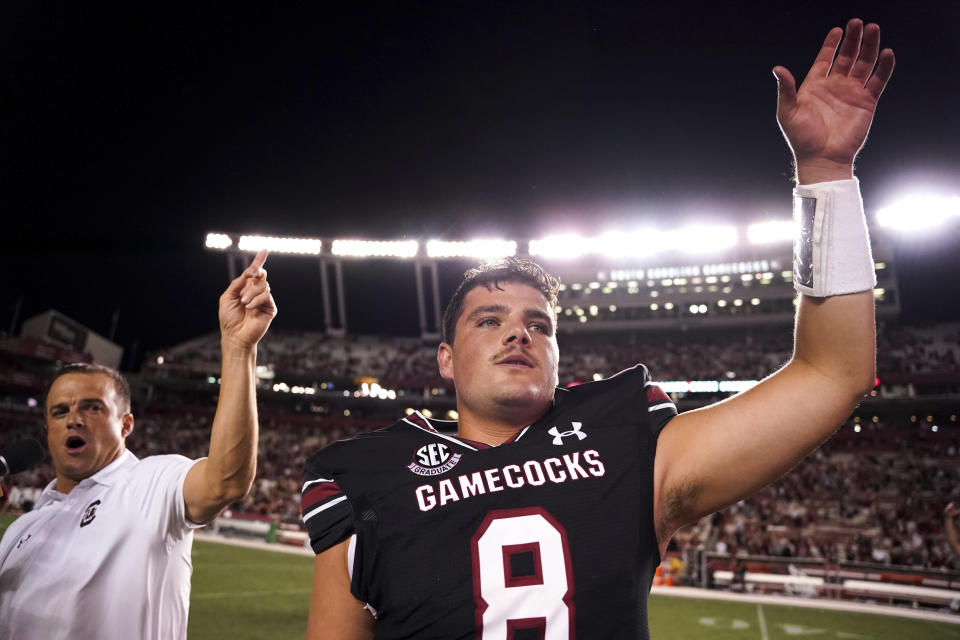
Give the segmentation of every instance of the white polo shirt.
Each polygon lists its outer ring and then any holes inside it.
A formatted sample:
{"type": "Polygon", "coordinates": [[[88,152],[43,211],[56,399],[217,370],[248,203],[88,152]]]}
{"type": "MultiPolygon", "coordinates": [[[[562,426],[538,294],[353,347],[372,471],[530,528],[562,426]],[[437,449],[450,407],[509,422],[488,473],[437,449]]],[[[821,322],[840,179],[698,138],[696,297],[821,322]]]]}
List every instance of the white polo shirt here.
{"type": "Polygon", "coordinates": [[[187,521],[182,488],[188,470],[196,461],[177,455],[152,456],[141,460],[127,450],[118,459],[80,483],[67,495],[54,490],[54,481],[45,488],[35,508],[12,523],[0,542],[0,640],[29,639],[165,640],[186,638],[191,572],[192,523],[187,521]]]}

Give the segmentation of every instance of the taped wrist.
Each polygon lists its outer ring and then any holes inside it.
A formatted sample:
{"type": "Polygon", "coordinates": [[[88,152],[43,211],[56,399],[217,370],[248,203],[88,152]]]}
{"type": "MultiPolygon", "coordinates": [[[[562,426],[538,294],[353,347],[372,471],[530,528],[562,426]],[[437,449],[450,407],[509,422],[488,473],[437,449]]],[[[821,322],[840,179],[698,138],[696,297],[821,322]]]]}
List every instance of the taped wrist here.
{"type": "Polygon", "coordinates": [[[877,283],[858,179],[853,179],[798,185],[793,192],[793,211],[797,232],[794,243],[794,262],[793,277],[795,289],[804,294],[816,297],[823,297],[871,290],[877,283]]]}

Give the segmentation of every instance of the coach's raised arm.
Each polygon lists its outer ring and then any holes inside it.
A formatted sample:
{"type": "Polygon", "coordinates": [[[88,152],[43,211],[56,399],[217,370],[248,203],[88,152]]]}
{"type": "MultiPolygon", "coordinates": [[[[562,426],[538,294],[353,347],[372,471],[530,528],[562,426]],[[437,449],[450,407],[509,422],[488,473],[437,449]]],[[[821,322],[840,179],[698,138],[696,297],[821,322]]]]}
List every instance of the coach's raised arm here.
{"type": "Polygon", "coordinates": [[[879,26],[852,19],[844,30],[832,29],[799,90],[791,73],[781,65],[774,68],[779,87],[777,118],[795,159],[797,186],[794,192],[794,216],[798,226],[793,278],[800,295],[796,322],[794,355],[787,365],[752,389],[717,405],[679,415],[668,424],[660,436],[655,461],[655,516],[658,541],[662,552],[676,528],[739,500],[778,478],[835,431],[875,381],[874,269],[857,180],[853,176],[853,161],[866,140],[878,100],[892,74],[895,60],[891,49],[879,50],[879,26]]]}
{"type": "Polygon", "coordinates": [[[135,430],[128,383],[118,371],[98,364],[67,364],[53,375],[44,401],[47,441],[56,476],[43,491],[33,510],[14,521],[0,540],[0,640],[27,638],[70,640],[76,638],[165,640],[185,638],[188,619],[193,529],[215,518],[223,508],[248,493],[255,473],[258,428],[255,399],[255,366],[257,345],[277,312],[263,268],[267,252],[259,252],[248,269],[229,285],[220,299],[219,316],[222,335],[221,390],[213,423],[208,457],[195,461],[180,455],[154,455],[140,459],[126,448],[126,438],[135,430]]]}
{"type": "Polygon", "coordinates": [[[257,344],[264,335],[277,311],[263,267],[268,253],[262,249],[244,273],[232,281],[220,298],[219,306],[222,358],[221,384],[218,405],[213,423],[208,457],[193,466],[185,479],[183,493],[188,518],[195,523],[210,522],[229,504],[244,497],[251,487],[256,469],[258,429],[255,389],[255,375],[257,344]]]}

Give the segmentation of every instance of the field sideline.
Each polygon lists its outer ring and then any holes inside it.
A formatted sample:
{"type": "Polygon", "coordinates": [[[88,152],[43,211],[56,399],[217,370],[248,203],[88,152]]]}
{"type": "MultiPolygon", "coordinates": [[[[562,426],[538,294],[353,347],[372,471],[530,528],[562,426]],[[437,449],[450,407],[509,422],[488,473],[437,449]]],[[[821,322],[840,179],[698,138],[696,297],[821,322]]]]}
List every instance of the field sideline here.
{"type": "MultiPolygon", "coordinates": [[[[312,559],[306,555],[243,547],[198,539],[193,547],[194,573],[188,636],[200,640],[291,640],[304,638],[312,575],[312,559]]],[[[805,601],[803,607],[750,601],[687,597],[693,590],[675,588],[658,591],[651,596],[650,617],[652,636],[658,640],[791,640],[801,637],[824,639],[871,640],[960,640],[960,616],[935,620],[916,620],[896,616],[809,607],[816,601],[805,601]]],[[[5,529],[12,518],[6,515],[0,521],[0,529],[5,529]]],[[[720,592],[706,592],[716,598],[720,592]]]]}

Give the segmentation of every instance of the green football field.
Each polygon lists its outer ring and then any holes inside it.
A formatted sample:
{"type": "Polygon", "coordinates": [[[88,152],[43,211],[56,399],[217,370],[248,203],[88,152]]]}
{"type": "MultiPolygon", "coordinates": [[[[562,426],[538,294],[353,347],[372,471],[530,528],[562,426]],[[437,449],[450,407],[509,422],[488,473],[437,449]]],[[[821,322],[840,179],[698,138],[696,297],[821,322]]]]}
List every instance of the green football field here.
{"type": "MultiPolygon", "coordinates": [[[[312,574],[312,561],[309,557],[207,542],[198,540],[193,546],[194,571],[188,636],[200,640],[292,640],[304,637],[312,574]]],[[[914,620],[890,616],[839,611],[654,595],[650,602],[651,631],[656,640],[794,640],[798,638],[862,640],[960,640],[960,624],[914,620]]],[[[0,529],[5,528],[12,518],[0,518],[0,529]]]]}

